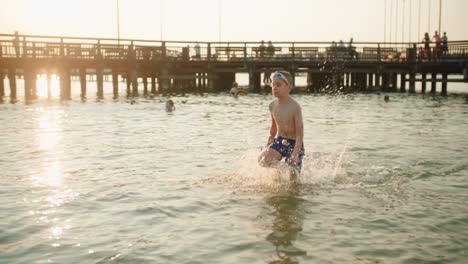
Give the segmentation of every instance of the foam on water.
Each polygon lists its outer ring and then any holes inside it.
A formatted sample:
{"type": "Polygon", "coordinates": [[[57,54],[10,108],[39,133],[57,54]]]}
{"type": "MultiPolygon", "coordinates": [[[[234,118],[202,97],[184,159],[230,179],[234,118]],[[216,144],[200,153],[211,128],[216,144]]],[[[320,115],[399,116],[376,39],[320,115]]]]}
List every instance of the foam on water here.
{"type": "Polygon", "coordinates": [[[372,186],[398,183],[398,168],[392,168],[381,165],[370,165],[365,167],[355,164],[353,160],[349,160],[348,145],[346,143],[340,153],[314,153],[306,154],[303,160],[302,170],[296,182],[291,182],[289,170],[287,164],[282,161],[275,167],[269,168],[260,166],[257,161],[260,150],[257,148],[246,149],[242,156],[233,164],[233,173],[221,178],[224,184],[228,184],[233,189],[247,191],[267,191],[283,189],[295,184],[307,186],[314,186],[320,188],[334,188],[338,189],[355,188],[372,188],[372,186]]]}

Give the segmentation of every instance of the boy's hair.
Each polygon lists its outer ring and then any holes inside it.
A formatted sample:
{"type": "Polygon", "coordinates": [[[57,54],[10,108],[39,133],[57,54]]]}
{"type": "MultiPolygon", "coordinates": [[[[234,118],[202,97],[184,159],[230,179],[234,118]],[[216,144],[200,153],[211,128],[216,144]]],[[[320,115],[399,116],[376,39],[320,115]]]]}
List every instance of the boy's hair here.
{"type": "Polygon", "coordinates": [[[293,87],[293,79],[291,74],[287,71],[276,71],[271,74],[270,78],[273,82],[273,78],[279,78],[285,80],[288,85],[292,87],[291,88],[293,87]]]}

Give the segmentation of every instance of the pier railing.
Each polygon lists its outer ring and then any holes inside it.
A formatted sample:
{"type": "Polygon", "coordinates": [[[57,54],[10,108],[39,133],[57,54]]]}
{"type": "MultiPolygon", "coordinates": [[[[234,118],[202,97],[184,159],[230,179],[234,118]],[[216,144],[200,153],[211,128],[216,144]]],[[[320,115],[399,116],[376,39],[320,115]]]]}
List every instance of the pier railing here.
{"type": "Polygon", "coordinates": [[[61,58],[81,60],[125,60],[148,61],[173,60],[192,61],[273,61],[277,60],[304,61],[319,61],[332,60],[381,62],[399,62],[403,63],[415,61],[452,60],[468,59],[468,41],[450,41],[445,50],[432,43],[429,50],[424,49],[423,43],[389,43],[367,42],[344,43],[324,42],[275,42],[271,43],[251,42],[195,42],[118,39],[44,36],[0,34],[0,59],[48,59],[61,58]]]}

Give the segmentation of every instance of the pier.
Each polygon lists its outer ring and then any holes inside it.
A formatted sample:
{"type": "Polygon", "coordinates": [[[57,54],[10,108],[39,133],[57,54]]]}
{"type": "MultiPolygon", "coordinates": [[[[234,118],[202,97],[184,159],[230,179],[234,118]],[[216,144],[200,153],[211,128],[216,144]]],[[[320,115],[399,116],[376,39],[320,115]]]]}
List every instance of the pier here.
{"type": "Polygon", "coordinates": [[[114,99],[120,96],[118,87],[119,77],[127,82],[126,96],[165,94],[185,92],[215,92],[228,91],[235,79],[236,73],[247,73],[249,77],[248,91],[253,92],[261,92],[269,83],[261,78],[276,70],[288,70],[294,75],[307,74],[307,86],[301,88],[308,92],[368,92],[375,91],[416,93],[415,83],[420,81],[422,93],[447,95],[447,82],[468,82],[468,41],[449,41],[446,51],[438,50],[432,42],[430,53],[423,54],[423,43],[397,43],[355,42],[350,46],[335,46],[330,42],[273,42],[270,46],[266,43],[254,42],[212,42],[166,41],[48,36],[0,34],[0,98],[8,96],[12,102],[17,101],[17,78],[24,79],[24,100],[36,99],[37,89],[36,85],[38,75],[46,75],[50,97],[50,83],[51,75],[58,75],[60,86],[60,98],[66,100],[71,98],[71,79],[81,80],[80,97],[87,98],[87,81],[90,75],[97,82],[97,98],[104,99],[103,84],[105,80],[112,80],[114,99]],[[9,87],[5,87],[5,78],[9,79],[9,87]]]}

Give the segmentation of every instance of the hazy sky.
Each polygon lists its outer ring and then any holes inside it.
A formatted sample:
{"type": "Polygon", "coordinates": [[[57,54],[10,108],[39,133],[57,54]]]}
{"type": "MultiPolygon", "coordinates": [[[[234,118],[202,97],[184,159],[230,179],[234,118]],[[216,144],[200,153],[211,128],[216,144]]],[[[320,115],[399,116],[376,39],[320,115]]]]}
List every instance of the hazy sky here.
{"type": "MultiPolygon", "coordinates": [[[[419,41],[426,30],[432,33],[439,27],[439,0],[272,0],[0,0],[0,33],[12,33],[17,29],[21,34],[102,37],[117,38],[117,1],[120,5],[120,37],[156,40],[162,38],[166,40],[217,41],[256,41],[262,40],[283,41],[315,41],[348,40],[351,36],[356,41],[419,41]]],[[[468,31],[465,12],[468,8],[468,0],[442,0],[442,31],[447,31],[449,40],[468,40],[468,31]]]]}

